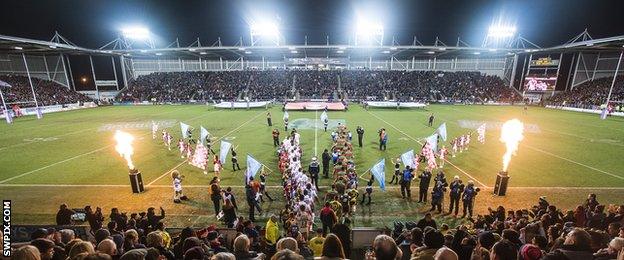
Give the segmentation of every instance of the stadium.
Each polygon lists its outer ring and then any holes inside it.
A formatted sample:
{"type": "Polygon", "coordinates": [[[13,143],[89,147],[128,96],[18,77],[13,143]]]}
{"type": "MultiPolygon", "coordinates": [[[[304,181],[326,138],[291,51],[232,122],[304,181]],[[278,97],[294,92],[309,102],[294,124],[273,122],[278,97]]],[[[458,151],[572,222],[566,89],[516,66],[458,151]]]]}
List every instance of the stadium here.
{"type": "MultiPolygon", "coordinates": [[[[91,2],[69,1],[56,5],[25,2],[21,4],[9,3],[7,9],[16,11],[0,29],[0,102],[0,196],[3,200],[3,257],[17,259],[624,259],[624,84],[624,33],[606,26],[623,22],[609,1],[596,5],[596,18],[582,18],[555,34],[550,26],[569,18],[568,8],[585,8],[579,1],[571,1],[570,6],[537,4],[553,14],[552,21],[522,23],[529,16],[500,14],[499,9],[530,9],[530,3],[474,4],[469,9],[487,16],[487,26],[474,35],[450,37],[413,26],[419,18],[401,14],[418,5],[409,1],[338,4],[305,0],[291,5],[277,0],[265,5],[244,1],[229,4],[211,0],[196,7],[174,2],[91,2]],[[19,24],[23,5],[43,13],[48,22],[19,24]],[[111,15],[119,26],[102,30],[101,16],[111,15]],[[239,25],[228,17],[247,12],[239,25]],[[187,18],[163,10],[185,10],[187,18]],[[64,18],[51,19],[53,10],[66,14],[64,18]],[[546,43],[529,39],[537,32],[546,43]],[[412,36],[407,32],[422,32],[428,37],[412,36]],[[270,5],[278,15],[264,13],[270,5]],[[81,27],[101,29],[86,33],[81,27]],[[205,18],[199,8],[210,9],[205,18]],[[388,11],[384,19],[373,15],[388,11]],[[319,23],[297,21],[313,18],[319,23]]],[[[465,4],[426,4],[421,8],[462,18],[465,4]]],[[[435,15],[427,20],[443,32],[457,33],[453,23],[435,15]]]]}

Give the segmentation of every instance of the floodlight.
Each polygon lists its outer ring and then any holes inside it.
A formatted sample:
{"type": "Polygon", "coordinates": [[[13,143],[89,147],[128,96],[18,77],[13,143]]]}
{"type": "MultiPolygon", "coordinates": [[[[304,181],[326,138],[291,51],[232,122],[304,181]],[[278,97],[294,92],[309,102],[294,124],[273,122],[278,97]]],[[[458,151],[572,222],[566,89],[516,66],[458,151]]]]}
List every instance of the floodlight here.
{"type": "Polygon", "coordinates": [[[445,49],[447,48],[438,48],[438,50],[443,51],[447,50],[445,49]]]}
{"type": "Polygon", "coordinates": [[[290,53],[295,54],[299,53],[298,52],[297,50],[291,50],[290,53]]]}
{"type": "Polygon", "coordinates": [[[150,32],[147,28],[141,27],[130,27],[122,29],[122,33],[124,37],[129,39],[146,40],[150,38],[150,32]]]}
{"type": "Polygon", "coordinates": [[[516,27],[514,26],[497,25],[493,25],[489,27],[488,33],[488,37],[499,38],[513,37],[514,36],[516,31],[516,27]]]}
{"type": "Polygon", "coordinates": [[[341,54],[345,52],[342,50],[337,50],[336,53],[337,53],[341,54]]]}
{"type": "Polygon", "coordinates": [[[245,51],[245,54],[251,54],[253,52],[249,51],[245,51]]]}
{"type": "Polygon", "coordinates": [[[208,53],[204,52],[200,52],[200,55],[206,55],[208,53]]]}
{"type": "Polygon", "coordinates": [[[362,19],[359,19],[356,24],[355,29],[355,45],[369,45],[374,44],[379,45],[383,45],[383,41],[384,31],[383,25],[380,23],[367,21],[362,19]]]}
{"type": "Polygon", "coordinates": [[[251,34],[259,36],[277,36],[279,33],[277,25],[273,23],[257,23],[255,24],[251,24],[250,26],[251,34]]]}
{"type": "Polygon", "coordinates": [[[289,50],[296,50],[296,48],[294,47],[288,47],[289,50]]]}
{"type": "Polygon", "coordinates": [[[480,55],[482,53],[478,52],[475,52],[472,54],[476,55],[480,55]]]}
{"type": "Polygon", "coordinates": [[[494,48],[489,48],[491,49],[487,49],[491,52],[495,52],[498,50],[494,48]]]}
{"type": "Polygon", "coordinates": [[[144,50],[140,50],[141,53],[146,53],[148,51],[144,50]]]}
{"type": "Polygon", "coordinates": [[[427,54],[435,54],[435,52],[433,51],[427,51],[427,54]]]}
{"type": "Polygon", "coordinates": [[[58,47],[54,45],[50,45],[49,47],[53,49],[56,49],[58,47]]]}
{"type": "Polygon", "coordinates": [[[387,50],[386,51],[385,49],[382,53],[387,54],[391,52],[387,50]]]}
{"type": "Polygon", "coordinates": [[[397,47],[391,47],[390,50],[397,50],[397,47]]]}
{"type": "Polygon", "coordinates": [[[270,43],[268,44],[280,45],[280,33],[277,24],[270,22],[253,22],[249,25],[250,27],[251,45],[253,46],[259,43],[267,41],[270,43]]]}
{"type": "Polygon", "coordinates": [[[22,50],[23,48],[19,46],[15,46],[14,49],[18,50],[22,50]]]}
{"type": "Polygon", "coordinates": [[[155,55],[160,56],[163,54],[161,53],[155,53],[155,55]]]}
{"type": "Polygon", "coordinates": [[[340,50],[346,50],[346,47],[340,46],[342,47],[339,47],[340,50]]]}
{"type": "Polygon", "coordinates": [[[246,49],[244,48],[240,47],[242,48],[238,48],[238,50],[243,51],[246,49]]]}
{"type": "Polygon", "coordinates": [[[196,49],[194,48],[189,48],[191,49],[187,49],[192,52],[196,51],[196,49]]]}

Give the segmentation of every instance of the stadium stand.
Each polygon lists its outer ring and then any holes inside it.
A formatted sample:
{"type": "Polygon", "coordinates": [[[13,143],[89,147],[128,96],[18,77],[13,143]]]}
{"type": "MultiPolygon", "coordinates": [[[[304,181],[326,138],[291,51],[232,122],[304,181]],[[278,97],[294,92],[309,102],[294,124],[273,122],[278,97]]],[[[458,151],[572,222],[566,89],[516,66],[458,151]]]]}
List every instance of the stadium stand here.
{"type": "MultiPolygon", "coordinates": [[[[46,106],[51,105],[57,105],[74,103],[79,102],[88,102],[93,100],[80,93],[71,90],[52,81],[44,80],[36,78],[32,78],[32,83],[34,87],[37,99],[40,105],[46,106]]],[[[16,75],[0,75],[0,80],[5,82],[12,86],[11,88],[7,88],[5,93],[4,93],[7,104],[18,104],[23,107],[35,106],[28,77],[16,75]]]]}
{"type": "Polygon", "coordinates": [[[329,71],[301,70],[268,70],[264,71],[191,72],[154,73],[142,76],[131,82],[129,88],[118,95],[118,101],[172,101],[176,102],[191,100],[229,100],[242,98],[244,94],[253,99],[265,100],[274,98],[279,100],[293,97],[313,99],[337,99],[341,98],[379,100],[389,99],[394,100],[441,100],[465,102],[486,102],[490,101],[505,102],[522,101],[521,95],[507,87],[502,79],[498,77],[484,75],[476,72],[392,71],[351,70],[345,71],[333,70],[329,71]]]}
{"type": "MultiPolygon", "coordinates": [[[[165,211],[151,208],[146,212],[126,214],[116,208],[112,208],[107,219],[100,210],[92,210],[90,206],[85,207],[86,219],[91,226],[86,239],[83,233],[81,240],[71,225],[72,210],[62,206],[57,215],[57,221],[61,226],[31,229],[30,242],[45,259],[81,259],[96,252],[109,255],[104,258],[88,258],[96,259],[140,259],[131,257],[136,254],[151,254],[169,259],[235,259],[231,258],[214,258],[218,254],[235,254],[237,259],[283,259],[270,257],[285,253],[283,249],[291,249],[296,257],[287,259],[331,259],[327,256],[341,256],[333,259],[345,259],[345,255],[351,255],[350,259],[433,259],[434,255],[445,254],[457,255],[457,258],[434,258],[439,259],[487,259],[492,254],[512,255],[518,259],[616,259],[624,244],[624,205],[604,205],[599,203],[595,195],[591,194],[574,209],[563,210],[550,203],[542,196],[533,208],[514,210],[500,206],[485,215],[479,215],[467,224],[454,227],[436,220],[429,214],[417,221],[395,222],[393,229],[382,235],[370,239],[371,249],[368,253],[361,251],[343,252],[337,247],[314,248],[312,240],[322,235],[322,229],[315,235],[303,236],[301,231],[279,230],[286,222],[298,223],[293,213],[278,226],[267,221],[267,226],[258,225],[239,216],[233,228],[218,228],[216,223],[204,228],[167,229],[164,225],[165,211]],[[112,251],[103,250],[106,238],[112,240],[112,251]],[[276,227],[279,233],[288,234],[285,238],[270,237],[276,227]],[[76,246],[80,243],[86,243],[91,250],[76,246]],[[277,239],[277,243],[267,243],[268,239],[277,239]]],[[[341,221],[329,230],[340,237],[344,225],[341,221]]],[[[325,241],[333,239],[342,240],[327,234],[325,241]]],[[[351,230],[348,225],[345,230],[351,235],[351,230]]],[[[13,255],[20,255],[18,249],[13,255]]]]}
{"type": "MultiPolygon", "coordinates": [[[[562,105],[580,108],[595,109],[599,107],[603,104],[607,97],[612,83],[613,77],[606,77],[604,78],[596,79],[592,81],[588,81],[576,87],[569,91],[564,91],[560,92],[551,98],[549,100],[550,104],[555,105],[562,105]]],[[[624,100],[624,76],[618,76],[616,79],[611,98],[612,101],[620,101],[624,100]]]]}

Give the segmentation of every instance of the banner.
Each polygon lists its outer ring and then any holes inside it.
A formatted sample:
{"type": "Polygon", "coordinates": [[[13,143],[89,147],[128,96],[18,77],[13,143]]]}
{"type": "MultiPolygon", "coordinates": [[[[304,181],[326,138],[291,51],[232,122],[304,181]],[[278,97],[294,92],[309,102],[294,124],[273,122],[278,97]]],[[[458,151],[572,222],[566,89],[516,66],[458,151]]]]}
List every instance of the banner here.
{"type": "Polygon", "coordinates": [[[190,126],[184,123],[180,122],[180,125],[183,139],[184,138],[188,138],[188,131],[190,127],[190,126]]]}
{"type": "Polygon", "coordinates": [[[325,122],[326,119],[328,119],[328,116],[326,112],[325,111],[321,114],[320,119],[322,122],[325,122]]]}
{"type": "Polygon", "coordinates": [[[430,144],[431,148],[434,152],[437,152],[438,136],[438,134],[436,133],[426,138],[426,141],[430,144]]]}
{"type": "Polygon", "coordinates": [[[405,166],[410,166],[410,168],[414,169],[414,151],[413,149],[411,150],[406,152],[401,155],[401,160],[405,166]]]}
{"type": "Polygon", "coordinates": [[[228,142],[224,141],[221,141],[220,152],[219,158],[222,164],[225,164],[226,162],[227,155],[229,154],[230,149],[232,146],[232,144],[228,142]]]}
{"type": "Polygon", "coordinates": [[[255,177],[256,173],[261,169],[262,165],[261,163],[251,156],[249,155],[247,155],[247,160],[246,179],[246,183],[249,179],[249,177],[255,177]]]}
{"type": "Polygon", "coordinates": [[[211,134],[202,126],[200,126],[200,142],[204,145],[206,145],[206,142],[205,144],[207,137],[211,134]]]}
{"type": "Polygon", "coordinates": [[[382,159],[376,164],[371,168],[371,172],[376,180],[378,181],[381,190],[385,192],[385,159],[386,158],[382,159]]]}
{"type": "Polygon", "coordinates": [[[284,120],[289,118],[289,115],[287,111],[285,111],[283,117],[284,120]]]}
{"type": "Polygon", "coordinates": [[[442,123],[437,130],[437,132],[444,141],[447,141],[447,132],[446,123],[442,123]]]}

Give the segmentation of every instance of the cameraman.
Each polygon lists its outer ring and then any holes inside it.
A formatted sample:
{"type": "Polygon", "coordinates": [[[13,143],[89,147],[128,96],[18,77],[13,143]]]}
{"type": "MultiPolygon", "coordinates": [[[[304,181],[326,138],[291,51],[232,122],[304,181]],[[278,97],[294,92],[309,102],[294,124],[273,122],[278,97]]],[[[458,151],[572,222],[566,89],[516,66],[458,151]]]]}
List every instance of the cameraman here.
{"type": "Polygon", "coordinates": [[[465,187],[462,198],[463,206],[463,213],[462,218],[465,218],[468,213],[468,218],[471,218],[473,213],[474,200],[480,189],[474,187],[474,182],[471,180],[469,180],[466,187],[465,187]]]}

